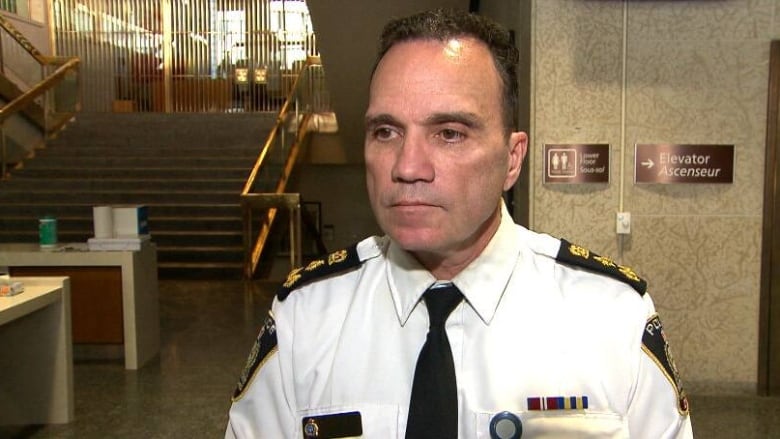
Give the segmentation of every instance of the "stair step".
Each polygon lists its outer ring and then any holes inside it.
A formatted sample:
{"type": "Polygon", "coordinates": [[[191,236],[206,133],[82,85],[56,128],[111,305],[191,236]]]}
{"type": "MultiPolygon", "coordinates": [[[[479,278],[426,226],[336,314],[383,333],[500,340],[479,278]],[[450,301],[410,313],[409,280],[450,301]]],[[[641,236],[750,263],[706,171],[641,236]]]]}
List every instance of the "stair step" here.
{"type": "Polygon", "coordinates": [[[243,264],[239,263],[170,263],[162,262],[158,264],[158,276],[162,279],[239,279],[243,277],[243,264]]]}
{"type": "Polygon", "coordinates": [[[157,156],[137,157],[91,157],[52,157],[48,159],[44,157],[27,160],[24,164],[24,169],[48,169],[75,166],[82,168],[111,168],[115,167],[136,168],[178,169],[191,167],[202,168],[219,167],[228,168],[242,168],[248,171],[254,164],[254,158],[217,156],[205,157],[171,157],[163,159],[157,156]]]}
{"type": "MultiPolygon", "coordinates": [[[[236,215],[239,219],[241,216],[241,209],[239,203],[227,203],[213,204],[191,203],[165,204],[145,203],[149,210],[149,215],[180,216],[188,216],[195,217],[200,215],[213,216],[223,216],[236,215]]],[[[36,203],[2,202],[3,209],[7,212],[14,212],[18,215],[28,215],[35,218],[51,215],[55,217],[66,216],[91,216],[93,206],[101,203],[36,203]]]]}
{"type": "MultiPolygon", "coordinates": [[[[223,231],[242,231],[243,224],[240,217],[162,217],[150,216],[149,221],[149,228],[156,233],[160,233],[177,231],[184,232],[222,230],[223,231]]],[[[15,216],[0,216],[0,230],[37,230],[38,224],[38,217],[32,216],[15,216]]],[[[93,217],[65,216],[56,216],[58,231],[93,231],[93,217]]]]}
{"type": "Polygon", "coordinates": [[[215,233],[208,231],[170,232],[159,232],[151,231],[152,240],[160,246],[174,246],[182,248],[196,243],[198,247],[205,246],[225,246],[227,245],[239,247],[243,245],[243,235],[241,231],[215,233]]]}
{"type": "MultiPolygon", "coordinates": [[[[38,227],[36,223],[34,228],[19,230],[14,230],[10,231],[6,230],[0,230],[0,242],[7,243],[37,243],[39,239],[38,232],[38,227]]],[[[63,243],[67,243],[86,242],[90,238],[92,234],[91,232],[75,231],[58,231],[58,242],[63,243]]]]}
{"type": "MultiPolygon", "coordinates": [[[[277,117],[272,114],[162,114],[148,113],[126,114],[87,113],[77,115],[76,121],[13,171],[9,180],[0,181],[0,200],[4,213],[0,220],[0,242],[38,242],[38,219],[49,214],[58,219],[58,239],[60,243],[85,242],[93,235],[92,208],[97,205],[140,204],[148,207],[150,233],[158,251],[159,275],[163,278],[241,278],[243,273],[243,225],[240,192],[277,117]]],[[[255,191],[274,191],[285,158],[283,154],[270,154],[266,166],[258,174],[255,191]]]]}
{"type": "Polygon", "coordinates": [[[239,202],[240,194],[236,191],[211,192],[185,191],[144,191],[140,190],[130,191],[77,191],[38,191],[34,193],[23,190],[2,190],[0,194],[0,202],[22,202],[34,196],[38,203],[55,203],[68,202],[79,203],[88,201],[91,205],[114,204],[145,204],[164,203],[170,199],[180,203],[222,203],[234,201],[239,202]]]}
{"type": "Polygon", "coordinates": [[[243,247],[238,246],[228,247],[167,247],[158,245],[158,261],[163,263],[174,262],[218,262],[243,263],[243,247]]]}
{"type": "Polygon", "coordinates": [[[143,188],[161,191],[203,190],[241,192],[246,180],[239,178],[214,178],[193,180],[181,179],[171,179],[151,178],[142,180],[123,178],[87,179],[79,178],[45,178],[17,177],[7,181],[0,187],[2,191],[17,190],[30,191],[43,191],[55,188],[59,190],[100,191],[129,191],[143,188]]]}
{"type": "Polygon", "coordinates": [[[88,145],[70,146],[53,144],[43,149],[36,150],[34,160],[55,158],[59,159],[68,158],[82,158],[92,156],[126,158],[138,157],[181,158],[213,157],[218,154],[231,157],[239,157],[253,160],[260,153],[259,145],[223,145],[216,148],[205,146],[198,147],[183,145],[160,147],[139,147],[135,146],[115,147],[109,144],[104,146],[88,145]]]}
{"type": "Polygon", "coordinates": [[[201,178],[205,175],[218,176],[222,178],[234,178],[247,179],[251,167],[236,167],[228,168],[224,167],[178,168],[163,168],[155,167],[137,168],[125,167],[103,168],[87,168],[76,166],[65,168],[58,166],[44,167],[40,166],[36,168],[25,168],[13,171],[11,181],[17,178],[79,178],[86,179],[109,178],[143,179],[156,178],[196,180],[201,178]]]}

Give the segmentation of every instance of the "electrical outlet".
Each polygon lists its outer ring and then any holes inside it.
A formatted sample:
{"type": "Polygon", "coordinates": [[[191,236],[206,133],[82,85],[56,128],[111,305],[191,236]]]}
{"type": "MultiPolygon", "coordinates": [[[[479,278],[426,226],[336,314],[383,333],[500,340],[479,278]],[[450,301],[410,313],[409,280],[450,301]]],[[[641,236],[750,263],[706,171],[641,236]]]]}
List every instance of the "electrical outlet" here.
{"type": "Polygon", "coordinates": [[[626,235],[631,233],[631,214],[628,212],[618,212],[616,218],[616,234],[622,234],[626,235]]]}

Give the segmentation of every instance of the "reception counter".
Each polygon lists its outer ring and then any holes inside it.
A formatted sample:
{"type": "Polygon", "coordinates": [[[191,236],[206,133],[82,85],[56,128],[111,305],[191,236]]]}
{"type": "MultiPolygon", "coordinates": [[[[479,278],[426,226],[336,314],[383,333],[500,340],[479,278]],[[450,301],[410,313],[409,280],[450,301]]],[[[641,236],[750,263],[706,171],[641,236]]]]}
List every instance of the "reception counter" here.
{"type": "Polygon", "coordinates": [[[52,250],[41,250],[37,244],[0,244],[0,266],[8,266],[12,276],[67,276],[71,278],[73,343],[94,346],[123,346],[125,369],[137,369],[141,367],[158,353],[160,348],[158,287],[156,246],[150,242],[145,242],[138,251],[89,251],[86,244],[63,244],[52,250]]]}
{"type": "Polygon", "coordinates": [[[13,278],[13,281],[22,281],[26,291],[13,296],[0,297],[0,425],[23,424],[68,423],[74,418],[73,367],[71,332],[71,322],[68,277],[47,278],[13,278]]]}

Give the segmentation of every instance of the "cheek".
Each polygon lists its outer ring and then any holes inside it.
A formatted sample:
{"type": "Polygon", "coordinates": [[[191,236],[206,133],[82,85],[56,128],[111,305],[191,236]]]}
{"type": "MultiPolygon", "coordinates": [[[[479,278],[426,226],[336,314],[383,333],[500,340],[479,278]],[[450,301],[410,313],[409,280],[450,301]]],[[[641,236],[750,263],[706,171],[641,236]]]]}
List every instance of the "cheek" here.
{"type": "Polygon", "coordinates": [[[374,153],[365,153],[365,161],[366,183],[368,194],[372,203],[378,200],[379,194],[382,190],[383,185],[387,184],[386,180],[388,179],[387,175],[388,171],[386,165],[383,161],[381,155],[374,153]]]}
{"type": "Polygon", "coordinates": [[[378,146],[369,144],[365,146],[364,153],[365,167],[375,173],[380,170],[381,170],[386,161],[387,152],[385,148],[378,147],[378,146]]]}
{"type": "Polygon", "coordinates": [[[372,201],[375,199],[375,194],[378,182],[377,181],[377,176],[375,172],[374,168],[367,163],[365,168],[366,176],[365,175],[366,181],[366,185],[369,196],[372,201]]]}
{"type": "Polygon", "coordinates": [[[487,154],[478,159],[473,161],[463,172],[467,174],[463,176],[463,180],[474,182],[479,182],[479,184],[472,184],[468,186],[475,191],[482,193],[502,192],[503,185],[506,180],[508,165],[508,159],[505,155],[498,153],[487,154]]]}
{"type": "Polygon", "coordinates": [[[492,211],[501,195],[506,178],[506,171],[505,158],[501,156],[491,155],[474,162],[463,168],[457,177],[450,181],[456,189],[454,195],[464,201],[464,208],[469,210],[466,215],[481,216],[486,211],[492,211]]]}

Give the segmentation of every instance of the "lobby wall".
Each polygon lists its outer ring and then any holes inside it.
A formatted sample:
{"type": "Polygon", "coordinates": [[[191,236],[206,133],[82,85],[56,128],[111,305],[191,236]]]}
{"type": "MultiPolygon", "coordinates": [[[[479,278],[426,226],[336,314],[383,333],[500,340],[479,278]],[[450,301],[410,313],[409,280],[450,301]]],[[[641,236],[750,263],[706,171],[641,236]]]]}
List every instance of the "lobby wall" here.
{"type": "Polygon", "coordinates": [[[48,55],[52,55],[49,27],[48,7],[45,0],[28,0],[26,7],[21,10],[19,14],[8,13],[4,11],[3,14],[19,32],[25,36],[33,45],[37,49],[44,54],[48,55]]]}
{"type": "Polygon", "coordinates": [[[531,227],[581,244],[633,268],[649,281],[649,290],[666,327],[679,370],[691,390],[754,392],[757,380],[760,261],[769,47],[771,39],[780,37],[780,3],[774,0],[687,1],[652,1],[534,0],[532,14],[531,142],[527,168],[531,173],[531,227]],[[735,144],[734,184],[633,184],[635,143],[710,144],[735,144]],[[542,148],[545,143],[608,143],[611,147],[610,184],[544,185],[542,148]],[[631,236],[619,239],[615,232],[615,214],[621,210],[632,214],[631,236]]]}

